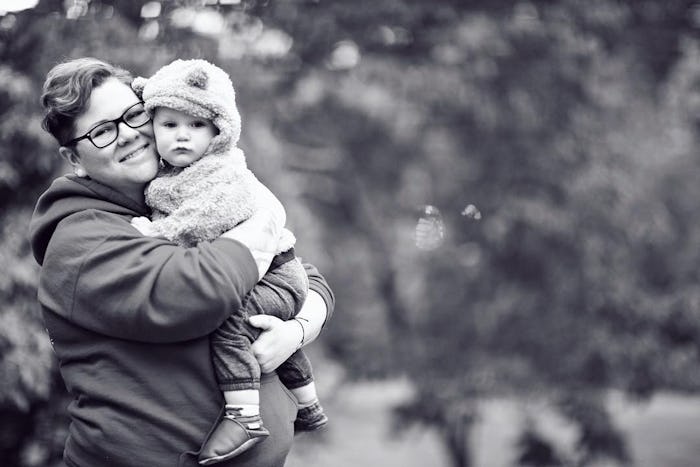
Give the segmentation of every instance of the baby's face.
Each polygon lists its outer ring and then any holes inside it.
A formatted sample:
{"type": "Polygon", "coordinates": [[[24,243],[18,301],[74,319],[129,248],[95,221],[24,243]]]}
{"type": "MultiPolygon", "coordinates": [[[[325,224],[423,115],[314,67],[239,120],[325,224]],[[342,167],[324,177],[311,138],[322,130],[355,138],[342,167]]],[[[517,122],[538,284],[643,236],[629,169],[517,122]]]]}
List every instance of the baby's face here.
{"type": "Polygon", "coordinates": [[[201,158],[213,137],[219,132],[210,120],[192,116],[186,113],[168,108],[161,107],[156,109],[153,121],[153,126],[157,149],[160,156],[172,165],[179,167],[186,167],[201,158]]]}

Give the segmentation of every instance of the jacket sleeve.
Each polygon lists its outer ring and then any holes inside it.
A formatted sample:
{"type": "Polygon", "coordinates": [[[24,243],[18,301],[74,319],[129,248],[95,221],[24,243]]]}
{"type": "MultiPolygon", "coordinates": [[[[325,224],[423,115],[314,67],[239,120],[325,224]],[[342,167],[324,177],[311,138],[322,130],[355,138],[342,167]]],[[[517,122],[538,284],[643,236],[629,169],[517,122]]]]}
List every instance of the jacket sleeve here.
{"type": "Polygon", "coordinates": [[[335,298],[333,293],[324,277],[320,273],[316,267],[307,263],[303,263],[309,280],[309,289],[314,291],[320,294],[326,304],[327,310],[326,318],[323,324],[325,326],[326,323],[331,317],[334,312],[335,298]]]}
{"type": "Polygon", "coordinates": [[[191,248],[180,247],[164,239],[143,236],[130,225],[126,216],[118,216],[97,211],[85,211],[61,221],[53,236],[42,269],[38,298],[43,306],[76,324],[96,332],[119,338],[148,342],[174,342],[204,336],[216,329],[231,312],[240,308],[242,299],[258,281],[257,268],[251,254],[242,244],[230,239],[220,239],[191,248]]]}

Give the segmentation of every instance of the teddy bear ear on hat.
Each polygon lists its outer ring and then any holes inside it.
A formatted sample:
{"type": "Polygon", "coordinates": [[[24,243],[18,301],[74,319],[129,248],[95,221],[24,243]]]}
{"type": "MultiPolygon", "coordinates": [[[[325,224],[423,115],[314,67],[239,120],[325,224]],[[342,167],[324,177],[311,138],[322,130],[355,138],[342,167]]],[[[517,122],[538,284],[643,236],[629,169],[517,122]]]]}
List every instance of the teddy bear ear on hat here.
{"type": "Polygon", "coordinates": [[[185,79],[185,82],[189,85],[201,89],[206,89],[207,87],[209,78],[205,70],[197,68],[189,72],[189,73],[185,79]]]}
{"type": "Polygon", "coordinates": [[[132,82],[131,86],[133,91],[137,94],[137,95],[141,100],[143,97],[143,92],[146,85],[148,81],[148,79],[143,77],[136,77],[132,82]]]}

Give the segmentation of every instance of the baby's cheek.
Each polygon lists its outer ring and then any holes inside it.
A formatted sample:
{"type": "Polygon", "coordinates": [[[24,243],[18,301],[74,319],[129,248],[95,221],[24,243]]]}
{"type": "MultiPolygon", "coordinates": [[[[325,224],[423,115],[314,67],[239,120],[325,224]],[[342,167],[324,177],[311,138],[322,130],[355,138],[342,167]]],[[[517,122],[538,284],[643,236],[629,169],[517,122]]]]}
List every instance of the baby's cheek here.
{"type": "Polygon", "coordinates": [[[156,144],[156,148],[160,151],[160,143],[162,143],[166,138],[164,134],[160,131],[156,130],[154,130],[154,139],[156,144]]]}
{"type": "Polygon", "coordinates": [[[161,138],[159,139],[156,135],[155,142],[157,154],[160,157],[167,160],[168,153],[167,152],[168,144],[166,139],[165,138],[161,138]]]}

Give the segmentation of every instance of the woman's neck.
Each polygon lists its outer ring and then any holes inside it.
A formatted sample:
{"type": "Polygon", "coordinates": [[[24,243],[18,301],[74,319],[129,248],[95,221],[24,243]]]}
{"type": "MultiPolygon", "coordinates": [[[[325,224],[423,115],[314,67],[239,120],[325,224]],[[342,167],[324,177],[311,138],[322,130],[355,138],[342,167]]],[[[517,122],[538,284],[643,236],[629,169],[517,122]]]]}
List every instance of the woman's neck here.
{"type": "Polygon", "coordinates": [[[127,190],[116,190],[131,200],[139,204],[145,204],[145,196],[144,194],[145,186],[141,187],[127,190]]]}

